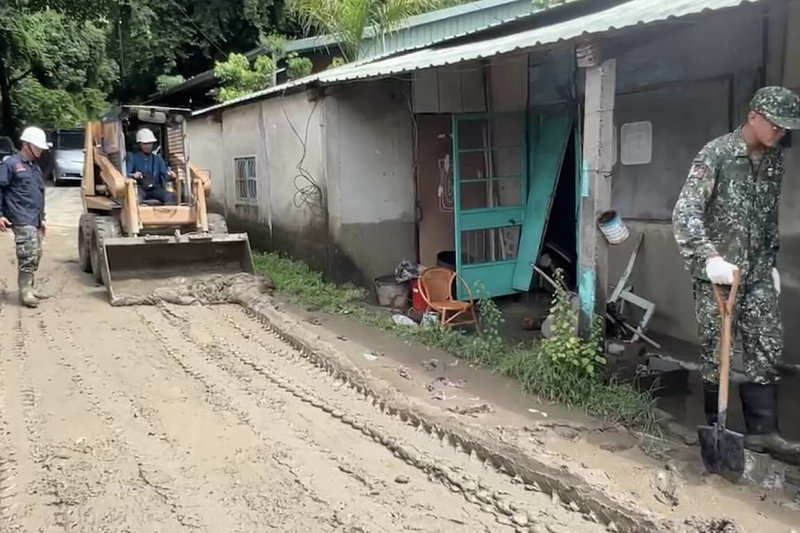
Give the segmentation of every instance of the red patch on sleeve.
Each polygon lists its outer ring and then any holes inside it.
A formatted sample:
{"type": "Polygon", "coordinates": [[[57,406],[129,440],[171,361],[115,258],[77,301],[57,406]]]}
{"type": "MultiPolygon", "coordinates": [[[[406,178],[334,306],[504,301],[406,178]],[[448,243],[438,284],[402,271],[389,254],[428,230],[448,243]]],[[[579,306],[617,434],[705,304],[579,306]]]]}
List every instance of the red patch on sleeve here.
{"type": "Polygon", "coordinates": [[[20,172],[20,171],[24,171],[26,168],[24,164],[22,163],[17,163],[15,167],[15,171],[20,172]]]}
{"type": "Polygon", "coordinates": [[[691,168],[689,175],[690,177],[695,178],[702,180],[708,176],[709,172],[709,168],[706,164],[702,163],[694,163],[691,168]]]}

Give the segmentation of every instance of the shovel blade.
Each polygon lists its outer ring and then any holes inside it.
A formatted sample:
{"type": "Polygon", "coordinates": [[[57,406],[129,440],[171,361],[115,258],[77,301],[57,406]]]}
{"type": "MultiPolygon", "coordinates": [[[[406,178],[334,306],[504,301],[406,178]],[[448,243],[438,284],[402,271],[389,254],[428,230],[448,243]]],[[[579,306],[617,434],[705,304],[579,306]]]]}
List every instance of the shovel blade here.
{"type": "Polygon", "coordinates": [[[705,467],[708,472],[716,474],[726,474],[741,475],[745,468],[744,439],[743,435],[716,424],[712,426],[698,426],[698,433],[699,441],[701,448],[701,456],[705,467]]]}

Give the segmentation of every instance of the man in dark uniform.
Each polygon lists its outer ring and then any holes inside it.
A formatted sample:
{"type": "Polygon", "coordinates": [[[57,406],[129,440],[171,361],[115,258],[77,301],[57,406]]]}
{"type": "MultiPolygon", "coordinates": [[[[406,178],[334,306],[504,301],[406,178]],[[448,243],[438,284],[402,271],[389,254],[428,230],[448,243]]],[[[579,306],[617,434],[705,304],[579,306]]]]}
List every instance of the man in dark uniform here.
{"type": "Polygon", "coordinates": [[[160,155],[152,152],[157,139],[149,128],[143,128],[137,131],[136,139],[139,151],[128,155],[126,164],[128,177],[137,180],[139,201],[156,200],[165,205],[176,203],[175,195],[167,190],[167,182],[175,176],[160,155]]]}
{"type": "Polygon", "coordinates": [[[777,400],[779,375],[777,367],[783,353],[783,332],[779,307],[780,279],[776,259],[779,246],[778,231],[778,208],[784,169],[781,142],[787,130],[800,129],[800,97],[783,87],[766,87],[757,91],[752,100],[746,123],[735,131],[710,142],[696,156],[673,213],[673,223],[677,244],[693,277],[696,312],[702,346],[702,369],[707,423],[713,424],[716,418],[719,371],[720,318],[714,295],[714,285],[731,285],[737,268],[742,274],[735,325],[742,337],[747,382],[741,384],[740,393],[747,432],[744,444],[751,450],[775,454],[780,458],[800,462],[800,443],[790,442],[781,437],[778,425],[777,400]]]}
{"type": "Polygon", "coordinates": [[[37,162],[42,152],[49,149],[44,131],[35,127],[28,127],[23,132],[20,138],[22,146],[19,152],[0,164],[0,231],[6,232],[10,229],[14,232],[18,267],[18,282],[21,303],[27,307],[36,308],[43,296],[35,290],[35,277],[42,255],[42,240],[46,233],[45,214],[45,187],[41,170],[37,162]]]}

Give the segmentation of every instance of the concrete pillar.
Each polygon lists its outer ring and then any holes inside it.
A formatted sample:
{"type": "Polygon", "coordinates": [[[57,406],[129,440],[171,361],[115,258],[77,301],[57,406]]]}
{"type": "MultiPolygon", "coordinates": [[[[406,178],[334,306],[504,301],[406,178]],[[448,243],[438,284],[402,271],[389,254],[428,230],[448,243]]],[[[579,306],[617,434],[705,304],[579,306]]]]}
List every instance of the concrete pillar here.
{"type": "Polygon", "coordinates": [[[586,65],[583,140],[583,155],[581,173],[581,190],[579,226],[579,262],[578,285],[580,300],[580,334],[588,338],[593,318],[597,314],[604,316],[607,296],[608,274],[607,242],[599,231],[597,221],[598,215],[610,208],[611,194],[611,173],[613,161],[613,116],[616,85],[616,59],[608,59],[599,64],[586,65]]]}

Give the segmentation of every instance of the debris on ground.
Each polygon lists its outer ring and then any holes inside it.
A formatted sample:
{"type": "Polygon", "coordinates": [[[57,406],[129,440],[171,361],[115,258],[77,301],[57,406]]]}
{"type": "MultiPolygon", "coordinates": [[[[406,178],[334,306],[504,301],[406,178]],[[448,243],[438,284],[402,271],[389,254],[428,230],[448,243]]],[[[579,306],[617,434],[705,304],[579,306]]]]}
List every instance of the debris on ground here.
{"type": "Polygon", "coordinates": [[[549,417],[547,416],[549,415],[545,412],[537,409],[529,408],[528,411],[533,414],[537,414],[545,418],[549,417]]]}
{"type": "Polygon", "coordinates": [[[685,524],[698,532],[705,533],[744,533],[744,530],[739,527],[736,523],[726,518],[716,519],[705,519],[698,517],[693,517],[685,520],[685,524]]]}
{"type": "Polygon", "coordinates": [[[428,371],[432,371],[438,369],[440,365],[439,361],[436,359],[432,359],[424,361],[422,363],[423,368],[428,371]]]}
{"type": "Polygon", "coordinates": [[[425,387],[430,391],[433,391],[434,389],[442,387],[459,388],[463,388],[466,384],[466,380],[461,380],[453,381],[441,376],[435,379],[425,387]]]}
{"type": "Polygon", "coordinates": [[[676,507],[680,504],[678,494],[681,484],[678,474],[673,470],[661,470],[656,472],[651,483],[655,490],[654,496],[660,502],[671,507],[676,507]]]}
{"type": "Polygon", "coordinates": [[[412,379],[407,370],[403,368],[398,368],[397,371],[400,376],[407,380],[412,380],[412,379]]]}
{"type": "Polygon", "coordinates": [[[485,403],[469,407],[451,407],[447,409],[447,410],[456,414],[465,415],[476,417],[480,414],[493,413],[494,409],[491,405],[485,403]]]}
{"type": "Polygon", "coordinates": [[[395,482],[399,484],[407,484],[411,481],[409,477],[404,475],[400,475],[395,478],[395,482]]]}
{"type": "Polygon", "coordinates": [[[368,361],[375,361],[382,357],[384,355],[383,354],[371,351],[368,351],[363,354],[364,359],[368,361]]]}
{"type": "Polygon", "coordinates": [[[409,317],[405,315],[399,314],[394,314],[392,317],[393,322],[397,325],[400,326],[414,328],[418,328],[419,326],[414,320],[409,317]]]}
{"type": "Polygon", "coordinates": [[[223,275],[219,274],[192,278],[180,277],[174,277],[160,282],[159,286],[149,291],[138,292],[133,291],[123,295],[123,291],[115,294],[111,302],[111,306],[124,306],[155,305],[161,303],[171,303],[177,305],[202,305],[236,303],[241,303],[244,298],[254,293],[263,294],[271,293],[274,289],[274,284],[269,276],[240,273],[231,275],[223,275]]]}
{"type": "Polygon", "coordinates": [[[521,327],[525,331],[537,331],[541,329],[544,318],[542,317],[533,317],[527,316],[522,319],[521,327]]]}

